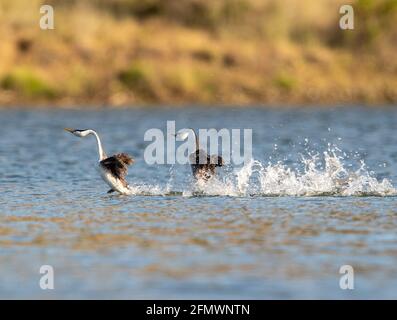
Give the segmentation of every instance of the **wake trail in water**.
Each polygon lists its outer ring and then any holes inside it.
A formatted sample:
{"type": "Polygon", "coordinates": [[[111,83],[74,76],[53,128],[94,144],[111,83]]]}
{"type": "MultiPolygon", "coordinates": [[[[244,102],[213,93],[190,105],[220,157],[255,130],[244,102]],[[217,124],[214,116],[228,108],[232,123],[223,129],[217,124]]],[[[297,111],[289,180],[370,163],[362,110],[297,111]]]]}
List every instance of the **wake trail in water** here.
{"type": "Polygon", "coordinates": [[[301,162],[297,165],[303,167],[301,171],[282,162],[264,164],[257,160],[253,160],[242,167],[236,169],[222,177],[213,178],[206,182],[199,181],[183,187],[180,191],[174,186],[176,182],[173,173],[166,186],[139,185],[131,186],[131,195],[154,195],[165,196],[180,195],[188,197],[195,196],[268,197],[273,196],[357,196],[397,196],[397,191],[388,179],[377,180],[373,172],[368,171],[364,162],[360,160],[360,167],[356,170],[348,169],[343,161],[343,157],[337,155],[335,151],[327,150],[322,157],[317,154],[306,158],[302,157],[301,162]]]}

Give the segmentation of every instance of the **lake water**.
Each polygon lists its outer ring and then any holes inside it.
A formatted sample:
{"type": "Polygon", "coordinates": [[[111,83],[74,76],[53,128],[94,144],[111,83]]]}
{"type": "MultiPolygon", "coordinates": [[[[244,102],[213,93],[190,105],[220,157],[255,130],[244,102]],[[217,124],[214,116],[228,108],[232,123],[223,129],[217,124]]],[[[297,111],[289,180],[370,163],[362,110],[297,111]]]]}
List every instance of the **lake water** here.
{"type": "Polygon", "coordinates": [[[164,298],[228,298],[232,299],[315,298],[397,298],[397,108],[377,109],[352,108],[315,110],[311,109],[180,109],[165,108],[161,109],[78,111],[72,110],[0,111],[0,298],[164,298]],[[253,128],[253,162],[242,166],[228,166],[221,169],[218,181],[212,182],[197,194],[188,165],[146,165],[143,156],[147,143],[143,138],[145,131],[151,128],[166,129],[166,120],[175,120],[177,128],[253,128]],[[96,129],[100,135],[107,153],[126,152],[134,156],[136,160],[127,177],[133,191],[130,196],[110,195],[96,168],[98,156],[94,137],[80,139],[64,131],[64,127],[96,129]],[[50,265],[54,268],[55,290],[42,290],[39,285],[41,265],[50,265]],[[354,290],[342,290],[339,285],[340,277],[339,270],[344,264],[354,267],[354,290]]]}

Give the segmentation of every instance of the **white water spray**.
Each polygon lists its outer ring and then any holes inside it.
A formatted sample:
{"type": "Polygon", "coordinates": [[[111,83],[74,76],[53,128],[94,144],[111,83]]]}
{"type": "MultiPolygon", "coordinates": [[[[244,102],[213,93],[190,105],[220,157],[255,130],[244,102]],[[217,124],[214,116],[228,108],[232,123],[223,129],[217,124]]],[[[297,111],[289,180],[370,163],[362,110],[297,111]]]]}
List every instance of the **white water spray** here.
{"type": "Polygon", "coordinates": [[[306,157],[302,157],[297,166],[304,168],[300,170],[289,166],[282,162],[264,164],[258,160],[254,160],[240,168],[235,169],[230,173],[222,177],[215,177],[206,182],[198,181],[182,187],[182,191],[175,190],[176,179],[173,173],[174,168],[171,169],[171,178],[164,187],[144,185],[131,187],[131,195],[180,195],[188,197],[193,196],[221,196],[244,197],[277,196],[397,196],[397,191],[388,179],[378,180],[366,167],[365,163],[361,159],[359,169],[355,171],[347,168],[343,157],[336,154],[341,152],[336,148],[325,152],[321,155],[317,153],[306,157]]]}

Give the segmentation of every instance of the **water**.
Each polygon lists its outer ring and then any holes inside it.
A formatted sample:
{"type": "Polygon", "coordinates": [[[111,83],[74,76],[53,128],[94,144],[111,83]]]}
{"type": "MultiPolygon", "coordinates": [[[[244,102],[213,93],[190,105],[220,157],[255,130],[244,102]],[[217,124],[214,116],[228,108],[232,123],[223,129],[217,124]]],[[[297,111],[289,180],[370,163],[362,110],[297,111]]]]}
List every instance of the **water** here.
{"type": "Polygon", "coordinates": [[[258,109],[178,109],[167,108],[142,110],[64,111],[45,110],[35,111],[0,111],[0,298],[251,298],[397,298],[397,189],[397,109],[368,109],[354,108],[317,110],[309,109],[262,110],[258,109]],[[166,129],[166,120],[175,120],[177,128],[253,128],[254,161],[244,166],[229,166],[220,170],[220,178],[204,188],[192,184],[189,166],[147,165],[142,156],[148,143],[142,139],[146,130],[152,128],[166,129]],[[97,152],[94,137],[80,139],[62,130],[63,127],[92,128],[99,131],[107,154],[123,151],[133,155],[137,161],[130,169],[128,178],[133,191],[131,196],[108,195],[106,187],[96,170],[97,152]],[[55,290],[40,290],[41,265],[52,265],[55,272],[55,290]],[[339,268],[343,265],[352,265],[355,273],[354,290],[341,290],[339,268]]]}

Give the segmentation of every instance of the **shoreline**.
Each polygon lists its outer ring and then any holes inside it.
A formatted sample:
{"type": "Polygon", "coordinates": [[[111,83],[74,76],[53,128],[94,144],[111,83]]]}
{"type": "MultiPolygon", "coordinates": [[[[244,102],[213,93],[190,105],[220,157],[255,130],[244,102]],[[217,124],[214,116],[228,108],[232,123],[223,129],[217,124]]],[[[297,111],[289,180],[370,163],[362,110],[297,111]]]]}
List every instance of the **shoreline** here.
{"type": "Polygon", "coordinates": [[[232,1],[222,0],[217,4],[207,0],[200,1],[204,16],[199,15],[191,0],[168,7],[159,0],[149,1],[161,10],[143,18],[136,6],[145,5],[138,1],[117,0],[117,5],[101,0],[95,5],[71,3],[62,6],[54,5],[56,21],[54,30],[41,30],[37,25],[39,1],[7,0],[0,21],[0,33],[5,34],[0,52],[0,105],[7,107],[18,105],[43,105],[58,108],[87,105],[108,105],[114,108],[138,105],[213,105],[220,106],[230,104],[243,107],[249,105],[308,105],[318,107],[325,105],[363,104],[372,106],[397,104],[397,90],[396,29],[392,28],[397,14],[397,4],[388,0],[381,0],[369,10],[359,1],[354,1],[357,21],[361,21],[355,30],[340,30],[338,8],[334,1],[322,2],[302,2],[292,10],[288,3],[270,0],[265,3],[258,0],[238,0],[246,9],[230,7],[232,1]],[[22,20],[18,4],[24,7],[27,16],[22,20]],[[119,9],[127,10],[128,14],[119,17],[119,9]],[[202,22],[198,26],[191,21],[202,22]]]}
{"type": "Polygon", "coordinates": [[[29,110],[42,110],[46,111],[57,110],[86,111],[119,110],[172,110],[177,109],[184,110],[201,109],[205,110],[214,109],[236,110],[253,109],[286,110],[296,110],[303,109],[316,110],[339,109],[355,109],[357,108],[374,110],[379,109],[392,109],[397,108],[397,104],[375,104],[354,103],[350,104],[249,104],[245,105],[229,104],[146,104],[134,104],[118,106],[112,105],[78,105],[80,104],[70,105],[32,104],[33,105],[0,105],[0,111],[29,110]]]}

